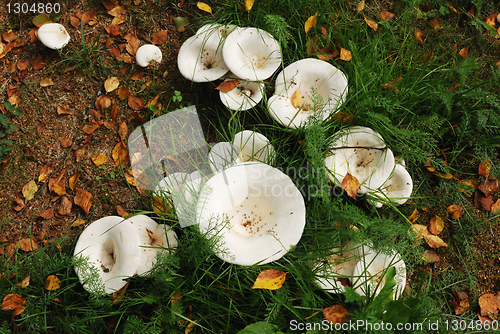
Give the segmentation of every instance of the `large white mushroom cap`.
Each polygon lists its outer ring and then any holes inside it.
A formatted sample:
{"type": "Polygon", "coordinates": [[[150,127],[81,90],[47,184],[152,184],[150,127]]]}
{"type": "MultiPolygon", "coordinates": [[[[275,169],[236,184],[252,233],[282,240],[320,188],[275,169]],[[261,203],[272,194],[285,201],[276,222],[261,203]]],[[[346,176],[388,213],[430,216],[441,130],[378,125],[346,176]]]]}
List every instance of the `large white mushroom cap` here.
{"type": "Polygon", "coordinates": [[[382,137],[378,133],[367,127],[355,126],[340,131],[337,135],[341,135],[333,144],[330,150],[332,154],[325,159],[325,165],[331,173],[328,174],[329,178],[337,185],[341,185],[342,181],[346,175],[348,173],[357,178],[360,184],[359,193],[363,194],[378,189],[389,177],[394,167],[394,157],[392,151],[388,149],[382,137]]]}
{"type": "Polygon", "coordinates": [[[161,63],[162,59],[162,53],[160,48],[155,45],[149,44],[147,44],[140,47],[139,48],[136,53],[136,60],[139,66],[143,67],[147,67],[151,62],[161,63]]]}
{"type": "Polygon", "coordinates": [[[279,44],[268,32],[257,28],[235,28],[227,37],[223,47],[223,57],[227,66],[237,77],[251,81],[261,81],[270,77],[277,70],[281,63],[281,52],[279,44]]]}
{"type": "Polygon", "coordinates": [[[224,35],[220,34],[217,24],[213,30],[210,25],[201,28],[197,34],[191,37],[184,42],[178,52],[178,67],[180,72],[185,78],[195,82],[206,82],[213,81],[218,79],[228,72],[228,68],[224,62],[222,49],[225,40],[224,35]]]}
{"type": "Polygon", "coordinates": [[[227,78],[225,81],[239,80],[239,82],[234,89],[228,92],[220,91],[220,97],[223,104],[227,107],[232,110],[242,110],[242,111],[250,109],[259,103],[262,99],[262,93],[264,89],[264,82],[258,82],[227,78]]]}
{"type": "Polygon", "coordinates": [[[222,260],[235,264],[246,265],[263,264],[280,259],[284,255],[300,240],[305,224],[305,205],[302,195],[289,177],[277,169],[262,163],[251,162],[236,165],[221,172],[209,179],[202,190],[197,208],[197,218],[200,230],[208,238],[217,240],[217,245],[214,250],[222,260]]]}
{"type": "Polygon", "coordinates": [[[275,93],[268,101],[268,106],[271,116],[284,125],[291,128],[296,128],[302,126],[311,115],[315,113],[320,113],[319,118],[325,120],[333,113],[337,111],[340,106],[345,100],[348,92],[347,79],[343,72],[327,62],[317,59],[309,58],[300,60],[289,65],[277,76],[275,93]]]}
{"type": "Polygon", "coordinates": [[[58,23],[46,23],[39,28],[37,33],[40,41],[47,47],[53,49],[59,49],[63,48],[67,44],[68,44],[71,38],[64,26],[58,23]]]}
{"type": "Polygon", "coordinates": [[[274,148],[266,137],[260,133],[248,130],[244,130],[235,134],[233,144],[238,150],[238,156],[236,160],[236,163],[255,161],[271,164],[273,161],[275,156],[275,152],[274,148]]]}
{"type": "Polygon", "coordinates": [[[390,254],[378,253],[371,249],[356,265],[353,274],[355,278],[353,284],[353,288],[358,294],[367,296],[376,295],[381,291],[385,284],[385,275],[389,267],[394,266],[396,270],[396,274],[394,278],[396,282],[393,292],[393,299],[396,300],[402,295],[406,284],[406,267],[404,262],[401,258],[400,254],[393,250],[390,254]]]}
{"type": "Polygon", "coordinates": [[[227,142],[219,142],[212,147],[210,152],[208,156],[211,170],[216,173],[231,166],[236,163],[236,159],[238,159],[238,155],[239,149],[231,143],[227,142]]]}
{"type": "Polygon", "coordinates": [[[413,188],[413,182],[411,176],[404,166],[396,162],[393,172],[387,181],[380,187],[381,188],[372,194],[376,196],[381,200],[374,199],[370,201],[377,207],[382,207],[384,198],[389,200],[397,205],[403,204],[408,200],[411,195],[413,188]]]}

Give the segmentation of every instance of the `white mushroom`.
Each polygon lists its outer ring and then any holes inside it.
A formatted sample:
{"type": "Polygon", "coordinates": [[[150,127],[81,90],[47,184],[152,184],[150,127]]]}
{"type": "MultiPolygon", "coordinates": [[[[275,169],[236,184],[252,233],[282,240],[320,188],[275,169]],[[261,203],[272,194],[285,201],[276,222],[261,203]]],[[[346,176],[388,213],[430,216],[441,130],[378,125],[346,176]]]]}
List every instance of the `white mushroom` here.
{"type": "Polygon", "coordinates": [[[202,190],[197,208],[197,218],[200,230],[206,237],[217,241],[217,245],[214,250],[217,256],[223,260],[235,264],[246,265],[263,264],[280,259],[300,240],[305,224],[305,204],[301,194],[289,177],[277,169],[262,163],[251,162],[236,165],[222,171],[209,179],[202,190]]]}
{"type": "Polygon", "coordinates": [[[155,45],[149,44],[139,47],[139,48],[136,53],[136,60],[138,65],[142,67],[146,67],[152,62],[161,63],[162,59],[162,53],[160,48],[155,45]]]}
{"type": "Polygon", "coordinates": [[[207,24],[201,27],[197,30],[196,35],[217,33],[220,37],[225,38],[235,29],[238,27],[236,26],[231,24],[225,25],[213,23],[214,24],[207,24]]]}
{"type": "Polygon", "coordinates": [[[37,33],[40,41],[47,47],[51,49],[59,49],[63,48],[67,44],[68,44],[71,38],[64,26],[58,23],[46,23],[39,28],[37,33]]]}
{"type": "Polygon", "coordinates": [[[251,161],[256,161],[270,164],[273,162],[275,155],[275,151],[273,147],[265,136],[256,132],[248,130],[244,130],[235,134],[233,142],[234,146],[238,149],[238,156],[236,160],[236,163],[251,161]]]}
{"type": "Polygon", "coordinates": [[[270,77],[277,70],[281,63],[281,53],[279,43],[266,31],[256,28],[235,28],[227,37],[223,47],[223,58],[230,71],[240,78],[251,81],[261,81],[270,77]]]}
{"type": "Polygon", "coordinates": [[[211,170],[216,173],[233,165],[238,157],[238,153],[239,149],[235,146],[228,142],[221,142],[214,145],[209,153],[209,161],[211,170]]]}
{"type": "Polygon", "coordinates": [[[229,71],[224,61],[222,54],[222,48],[225,40],[224,36],[220,34],[218,29],[212,29],[210,25],[200,28],[199,33],[191,37],[184,42],[178,52],[178,67],[180,72],[185,78],[195,82],[206,82],[213,81],[218,79],[229,71]]]}
{"type": "Polygon", "coordinates": [[[279,122],[284,125],[291,128],[297,128],[304,125],[307,119],[314,114],[318,116],[321,120],[325,120],[333,113],[337,111],[340,106],[345,100],[348,92],[346,76],[338,69],[325,61],[309,58],[300,60],[289,65],[276,77],[276,87],[274,95],[269,99],[267,104],[271,115],[279,122]]]}
{"type": "Polygon", "coordinates": [[[380,189],[371,194],[375,198],[368,200],[373,204],[379,209],[383,204],[383,200],[387,199],[397,205],[403,204],[408,200],[411,195],[413,188],[413,182],[411,176],[404,166],[396,162],[393,172],[387,181],[380,187],[380,189]]]}
{"type": "Polygon", "coordinates": [[[336,134],[341,136],[334,142],[330,150],[331,155],[325,159],[325,165],[329,171],[328,177],[337,185],[341,185],[343,179],[348,173],[357,178],[360,184],[359,193],[362,194],[378,189],[389,177],[394,167],[394,157],[392,152],[386,145],[380,134],[367,127],[354,126],[343,130],[336,134]]]}
{"type": "Polygon", "coordinates": [[[235,88],[228,92],[220,91],[220,97],[223,104],[227,107],[232,110],[242,110],[242,111],[250,109],[256,105],[261,101],[262,97],[262,93],[264,89],[264,83],[235,79],[231,79],[229,78],[224,81],[240,80],[235,88]]]}
{"type": "Polygon", "coordinates": [[[399,253],[392,251],[391,254],[380,253],[370,250],[356,265],[354,269],[354,277],[353,287],[356,292],[361,295],[370,296],[376,295],[381,291],[385,284],[385,275],[389,267],[394,266],[396,270],[396,274],[394,278],[396,282],[393,292],[393,299],[395,300],[402,296],[406,283],[406,266],[399,253]]]}

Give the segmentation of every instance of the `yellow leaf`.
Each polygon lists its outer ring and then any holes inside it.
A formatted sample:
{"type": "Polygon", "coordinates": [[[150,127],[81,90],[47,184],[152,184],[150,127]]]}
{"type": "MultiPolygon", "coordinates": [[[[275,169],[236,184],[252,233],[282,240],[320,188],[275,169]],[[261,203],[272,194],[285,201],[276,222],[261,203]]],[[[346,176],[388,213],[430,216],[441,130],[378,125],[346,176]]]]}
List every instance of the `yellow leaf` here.
{"type": "Polygon", "coordinates": [[[250,11],[252,9],[254,2],[254,0],[244,0],[244,3],[247,11],[250,11]]]}
{"type": "Polygon", "coordinates": [[[75,174],[71,177],[70,176],[69,182],[69,186],[71,190],[74,190],[76,183],[77,182],[79,177],[79,174],[78,169],[75,174]]]}
{"type": "Polygon", "coordinates": [[[28,276],[19,283],[14,284],[18,287],[22,288],[22,289],[27,287],[28,285],[29,287],[30,280],[30,276],[28,276]]]}
{"type": "Polygon", "coordinates": [[[48,276],[44,283],[45,283],[45,289],[50,291],[51,290],[56,290],[60,288],[60,280],[57,276],[53,275],[49,275],[51,276],[48,276]]]}
{"type": "Polygon", "coordinates": [[[352,59],[352,55],[351,52],[341,47],[340,50],[340,59],[346,61],[350,61],[352,59]]]}
{"type": "Polygon", "coordinates": [[[413,231],[419,239],[423,239],[424,237],[425,236],[430,234],[430,232],[428,230],[427,226],[420,224],[413,224],[411,227],[413,231]]]}
{"type": "Polygon", "coordinates": [[[342,182],[341,186],[347,193],[351,198],[356,199],[356,196],[360,186],[360,184],[356,177],[353,176],[349,173],[347,173],[344,178],[342,182]]]}
{"type": "Polygon", "coordinates": [[[357,7],[357,11],[360,12],[364,10],[365,6],[365,0],[362,0],[358,2],[357,7]]]}
{"type": "Polygon", "coordinates": [[[300,89],[301,88],[297,88],[297,90],[292,94],[291,101],[292,105],[294,108],[298,108],[299,107],[301,102],[302,102],[302,95],[300,89]]]}
{"type": "Polygon", "coordinates": [[[457,205],[451,205],[447,207],[447,211],[451,216],[450,218],[454,220],[459,219],[461,216],[463,212],[463,208],[461,206],[457,205]]]}
{"type": "Polygon", "coordinates": [[[40,171],[39,177],[38,180],[40,182],[45,182],[47,179],[48,181],[49,175],[53,172],[53,168],[49,165],[44,165],[40,171]]]}
{"type": "Polygon", "coordinates": [[[259,274],[252,287],[252,289],[262,289],[275,290],[281,288],[285,281],[286,276],[287,272],[278,271],[273,269],[268,269],[259,273],[259,274]]]}
{"type": "Polygon", "coordinates": [[[408,218],[408,220],[412,223],[414,223],[418,218],[418,210],[415,208],[413,212],[408,218]]]}
{"type": "Polygon", "coordinates": [[[45,78],[40,81],[40,85],[41,87],[45,87],[54,85],[54,81],[53,83],[52,79],[48,78],[45,78]]]}
{"type": "Polygon", "coordinates": [[[53,185],[53,191],[60,196],[61,196],[67,193],[66,192],[65,185],[63,183],[59,182],[55,182],[53,185]]]}
{"type": "Polygon", "coordinates": [[[378,25],[375,21],[368,19],[365,17],[364,16],[364,21],[365,21],[367,25],[375,31],[379,30],[378,29],[378,25]]]}
{"type": "Polygon", "coordinates": [[[415,28],[414,33],[414,35],[417,39],[418,40],[422,43],[424,43],[424,33],[420,30],[415,28]]]}
{"type": "Polygon", "coordinates": [[[72,223],[71,226],[72,227],[76,227],[81,225],[85,223],[85,220],[83,219],[78,219],[72,223]]]}
{"type": "Polygon", "coordinates": [[[432,234],[428,234],[423,236],[426,242],[429,246],[433,248],[446,247],[448,246],[446,242],[444,242],[441,238],[437,236],[432,234]]]}
{"type": "Polygon", "coordinates": [[[102,153],[99,153],[91,157],[91,159],[94,163],[94,164],[98,166],[102,165],[107,162],[107,160],[106,156],[102,153]]]}
{"type": "Polygon", "coordinates": [[[210,6],[205,3],[201,2],[198,2],[197,5],[197,7],[201,10],[209,13],[212,14],[212,10],[210,6]]]}
{"type": "Polygon", "coordinates": [[[494,215],[495,214],[499,211],[500,211],[500,199],[499,199],[492,205],[491,210],[491,211],[494,215]]]}
{"type": "Polygon", "coordinates": [[[484,177],[487,178],[490,172],[491,168],[491,161],[487,158],[485,158],[480,164],[478,168],[478,173],[479,175],[484,177]]]}
{"type": "Polygon", "coordinates": [[[110,77],[105,81],[104,85],[106,92],[107,93],[111,92],[118,88],[118,87],[120,83],[119,79],[116,77],[110,77]]]}
{"type": "Polygon", "coordinates": [[[122,142],[121,141],[117,144],[116,144],[112,152],[112,157],[115,162],[116,167],[117,166],[121,164],[122,166],[126,166],[130,160],[129,159],[128,151],[126,145],[122,142]]]}
{"type": "Polygon", "coordinates": [[[309,17],[305,23],[304,29],[305,27],[305,33],[307,34],[308,31],[316,26],[317,22],[317,13],[313,16],[309,17]]]}
{"type": "Polygon", "coordinates": [[[453,175],[449,173],[445,174],[441,173],[433,173],[437,176],[444,179],[449,179],[453,178],[453,175]]]}
{"type": "Polygon", "coordinates": [[[25,201],[27,202],[33,198],[38,189],[38,187],[34,180],[31,180],[30,182],[25,185],[22,189],[23,196],[25,197],[25,201]]]}

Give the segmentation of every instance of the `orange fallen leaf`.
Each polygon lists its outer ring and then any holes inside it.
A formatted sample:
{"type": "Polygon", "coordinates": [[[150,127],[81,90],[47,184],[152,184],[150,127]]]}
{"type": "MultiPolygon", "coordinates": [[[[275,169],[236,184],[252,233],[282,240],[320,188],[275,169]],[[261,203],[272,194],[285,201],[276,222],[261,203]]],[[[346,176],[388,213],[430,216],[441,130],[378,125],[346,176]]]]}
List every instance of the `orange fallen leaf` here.
{"type": "Polygon", "coordinates": [[[362,0],[358,2],[357,7],[357,11],[360,12],[364,10],[365,6],[365,0],[362,0]]]}
{"type": "Polygon", "coordinates": [[[152,42],[154,45],[158,45],[162,44],[166,42],[168,37],[168,31],[163,29],[155,33],[152,38],[152,42]]]}
{"type": "Polygon", "coordinates": [[[44,219],[52,219],[54,217],[53,208],[50,208],[41,212],[39,216],[44,219]]]}
{"type": "Polygon", "coordinates": [[[484,177],[487,178],[491,170],[492,165],[491,164],[490,160],[487,158],[485,158],[480,164],[478,168],[478,173],[479,175],[484,177]]]}
{"type": "Polygon", "coordinates": [[[440,259],[436,252],[432,250],[427,250],[423,253],[422,258],[423,260],[430,263],[437,262],[441,261],[440,260],[440,259]]]}
{"type": "Polygon", "coordinates": [[[226,80],[224,81],[216,87],[216,89],[225,93],[229,92],[236,88],[238,86],[239,82],[239,80],[226,80]]]}
{"type": "Polygon", "coordinates": [[[455,310],[455,314],[458,315],[465,313],[470,307],[470,303],[468,297],[468,296],[465,292],[452,289],[452,294],[456,297],[452,300],[451,304],[454,310],[455,310]]]}
{"type": "Polygon", "coordinates": [[[127,33],[124,37],[125,40],[127,41],[126,48],[127,51],[130,55],[135,56],[137,51],[139,48],[141,43],[140,42],[140,41],[135,34],[136,33],[127,33]]]}
{"type": "Polygon", "coordinates": [[[488,16],[485,19],[485,23],[493,27],[496,27],[496,22],[497,14],[492,14],[488,16]]]}
{"type": "Polygon", "coordinates": [[[108,95],[104,94],[102,94],[96,99],[95,106],[97,109],[101,110],[101,111],[110,107],[111,105],[111,99],[108,95]]]}
{"type": "Polygon", "coordinates": [[[120,165],[120,164],[125,167],[129,162],[130,160],[128,152],[126,145],[122,142],[118,142],[120,143],[116,144],[112,152],[112,157],[114,161],[116,166],[120,165]]]}
{"type": "Polygon", "coordinates": [[[431,218],[428,229],[429,229],[430,232],[435,235],[439,235],[444,228],[444,221],[437,215],[435,215],[435,216],[431,218]]]}
{"type": "Polygon", "coordinates": [[[124,295],[129,284],[129,282],[127,282],[123,287],[116,291],[112,293],[112,303],[114,304],[124,299],[125,299],[124,295]]]}
{"type": "Polygon", "coordinates": [[[71,176],[68,183],[71,190],[74,190],[77,180],[78,182],[79,175],[79,171],[77,170],[73,176],[71,176]]]}
{"type": "Polygon", "coordinates": [[[383,88],[389,90],[395,88],[397,84],[403,80],[403,77],[399,77],[399,78],[393,80],[387,83],[383,84],[382,85],[383,88]]]}
{"type": "Polygon", "coordinates": [[[431,50],[429,51],[424,54],[423,55],[423,60],[424,62],[428,62],[432,60],[434,56],[433,50],[431,50]]]}
{"type": "Polygon", "coordinates": [[[93,120],[86,124],[82,127],[82,131],[90,135],[101,127],[101,122],[98,122],[94,120],[93,120]]]}
{"type": "Polygon", "coordinates": [[[326,319],[331,324],[339,323],[341,324],[348,321],[350,316],[347,310],[341,305],[333,305],[333,306],[323,309],[323,314],[326,319]]]}
{"type": "Polygon", "coordinates": [[[254,0],[244,0],[245,7],[247,11],[250,11],[252,8],[254,4],[254,0]]]}
{"type": "Polygon", "coordinates": [[[28,252],[39,249],[40,248],[39,245],[30,238],[24,238],[19,241],[18,245],[21,250],[28,252]]]}
{"type": "Polygon", "coordinates": [[[498,315],[499,311],[498,309],[499,307],[497,300],[497,296],[491,293],[487,293],[480,296],[478,302],[480,309],[480,315],[483,316],[487,316],[491,318],[492,319],[496,319],[498,315]]]}
{"type": "Polygon", "coordinates": [[[364,20],[367,25],[372,29],[375,31],[379,30],[378,29],[378,25],[375,21],[368,19],[365,17],[364,16],[364,20]]]}
{"type": "Polygon", "coordinates": [[[55,275],[51,275],[47,277],[44,282],[45,288],[45,289],[50,291],[59,289],[60,287],[60,279],[55,275]]]}
{"type": "Polygon", "coordinates": [[[25,202],[27,202],[33,198],[38,189],[38,186],[34,180],[32,180],[26,184],[22,189],[22,193],[25,199],[25,202]]]}
{"type": "Polygon", "coordinates": [[[69,108],[58,105],[56,109],[57,109],[58,116],[59,115],[72,115],[74,114],[69,108]]]}
{"type": "Polygon", "coordinates": [[[128,98],[128,103],[129,107],[133,109],[138,111],[144,108],[144,100],[140,97],[132,95],[129,95],[128,98]]]}
{"type": "Polygon", "coordinates": [[[306,21],[304,27],[305,33],[307,34],[309,30],[315,27],[317,23],[317,13],[314,15],[309,17],[306,21]]]}
{"type": "Polygon", "coordinates": [[[346,61],[350,61],[352,59],[352,55],[350,51],[345,49],[341,47],[340,50],[340,59],[346,61]]]}
{"type": "Polygon", "coordinates": [[[197,8],[201,10],[209,13],[212,14],[212,10],[210,6],[205,3],[201,2],[197,2],[197,8]]]}
{"type": "Polygon", "coordinates": [[[408,218],[408,220],[412,223],[414,223],[418,218],[418,211],[416,207],[413,212],[408,218]]]}
{"type": "Polygon", "coordinates": [[[430,233],[426,225],[418,224],[414,224],[410,226],[412,230],[419,239],[423,239],[425,235],[429,235],[430,233]]]}
{"type": "Polygon", "coordinates": [[[492,205],[491,210],[491,212],[495,214],[500,211],[500,199],[499,199],[492,205]]]}
{"type": "Polygon", "coordinates": [[[53,167],[47,164],[45,165],[44,165],[40,171],[40,173],[38,179],[39,182],[43,182],[47,181],[50,175],[53,171],[53,167]]]}
{"type": "Polygon", "coordinates": [[[103,153],[99,153],[92,156],[91,155],[91,160],[93,161],[95,165],[100,166],[107,162],[107,158],[103,153]]]}
{"type": "Polygon", "coordinates": [[[54,85],[54,83],[51,78],[45,78],[40,81],[40,85],[41,87],[45,87],[54,85]]]}
{"type": "Polygon", "coordinates": [[[87,215],[89,214],[91,205],[92,205],[92,195],[88,192],[85,190],[78,188],[76,188],[76,194],[74,198],[74,204],[80,206],[87,215]]]}
{"type": "Polygon", "coordinates": [[[13,318],[17,315],[21,314],[26,308],[25,303],[26,299],[22,298],[19,294],[15,293],[12,293],[5,296],[2,303],[2,310],[9,311],[13,311],[12,315],[12,319],[13,318]]]}
{"type": "Polygon", "coordinates": [[[83,21],[83,25],[87,24],[91,25],[91,26],[96,24],[97,22],[96,12],[94,8],[83,13],[81,20],[83,21]]]}
{"type": "Polygon", "coordinates": [[[349,173],[347,173],[344,178],[341,184],[341,186],[347,193],[351,198],[356,199],[357,193],[359,189],[360,185],[360,184],[357,178],[353,176],[349,173]]]}
{"type": "Polygon", "coordinates": [[[420,30],[416,28],[415,27],[414,34],[414,35],[417,39],[418,40],[422,43],[424,43],[424,33],[420,30]]]}
{"type": "Polygon", "coordinates": [[[488,196],[494,193],[498,190],[498,181],[493,179],[488,179],[484,182],[482,182],[478,185],[477,189],[481,191],[485,196],[488,196]]]}
{"type": "Polygon", "coordinates": [[[117,205],[116,208],[117,214],[122,217],[125,218],[129,216],[130,214],[126,211],[123,209],[121,205],[117,205]]]}
{"type": "Polygon", "coordinates": [[[300,105],[302,101],[302,95],[300,89],[301,88],[297,88],[297,89],[292,95],[290,101],[291,99],[291,103],[294,108],[299,108],[300,105]]]}
{"type": "Polygon", "coordinates": [[[459,55],[464,58],[466,58],[468,54],[468,50],[467,48],[463,48],[459,51],[459,55]]]}
{"type": "Polygon", "coordinates": [[[492,207],[494,203],[492,195],[486,196],[479,190],[477,188],[474,195],[474,203],[477,208],[484,211],[491,211],[492,207]]]}
{"type": "Polygon", "coordinates": [[[446,210],[450,214],[450,218],[454,220],[458,219],[461,217],[463,210],[461,206],[457,205],[449,205],[446,210]]]}
{"type": "Polygon", "coordinates": [[[118,89],[117,92],[119,99],[123,101],[123,100],[127,99],[131,92],[129,88],[125,87],[122,87],[118,89]]]}
{"type": "Polygon", "coordinates": [[[451,6],[448,2],[447,5],[450,9],[451,10],[455,13],[458,14],[459,13],[457,9],[455,9],[452,5],[451,6]]]}
{"type": "Polygon", "coordinates": [[[377,16],[381,21],[386,22],[393,18],[395,15],[395,14],[388,12],[390,11],[384,10],[379,13],[377,13],[377,16]]]}
{"type": "Polygon", "coordinates": [[[114,37],[120,35],[121,35],[122,32],[120,26],[118,25],[110,25],[106,27],[105,28],[106,32],[112,36],[114,37]]]}
{"type": "Polygon", "coordinates": [[[439,22],[439,18],[436,17],[432,19],[429,23],[433,29],[440,29],[442,27],[439,22]]]}
{"type": "Polygon", "coordinates": [[[259,274],[251,288],[252,289],[260,289],[275,290],[281,288],[285,281],[287,272],[284,272],[272,269],[266,269],[259,273],[259,274]]]}
{"type": "Polygon", "coordinates": [[[335,57],[339,56],[339,52],[336,50],[335,50],[328,46],[326,46],[321,48],[316,56],[321,60],[326,61],[328,61],[335,58],[335,57]]]}

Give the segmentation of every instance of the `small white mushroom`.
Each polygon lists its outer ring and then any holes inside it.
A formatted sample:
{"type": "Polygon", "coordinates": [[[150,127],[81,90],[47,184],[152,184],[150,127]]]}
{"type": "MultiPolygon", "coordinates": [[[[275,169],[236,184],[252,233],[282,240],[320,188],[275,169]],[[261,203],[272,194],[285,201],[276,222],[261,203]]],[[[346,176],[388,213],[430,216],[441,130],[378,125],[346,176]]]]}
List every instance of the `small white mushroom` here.
{"type": "Polygon", "coordinates": [[[240,80],[238,84],[235,88],[228,92],[220,91],[220,97],[223,104],[227,107],[232,110],[242,110],[242,111],[250,109],[259,103],[262,99],[262,93],[264,89],[264,83],[259,83],[259,82],[228,78],[224,81],[240,80]]]}
{"type": "Polygon", "coordinates": [[[202,190],[197,208],[197,219],[200,231],[208,238],[218,241],[214,250],[217,256],[223,260],[234,264],[245,265],[263,264],[280,259],[300,240],[305,224],[305,203],[300,192],[288,176],[277,169],[262,163],[251,162],[236,165],[222,171],[208,180],[202,190]]]}
{"type": "Polygon", "coordinates": [[[335,135],[340,137],[334,142],[330,149],[331,154],[325,160],[325,165],[330,172],[328,176],[336,185],[341,185],[343,179],[348,173],[357,178],[360,184],[359,193],[362,194],[376,190],[388,179],[394,167],[394,157],[392,152],[386,145],[381,135],[369,128],[358,126],[353,126],[340,131],[335,135]]]}
{"type": "Polygon", "coordinates": [[[237,148],[238,156],[235,163],[239,163],[251,161],[256,161],[269,164],[273,162],[275,155],[275,151],[273,147],[265,136],[256,132],[248,130],[244,130],[235,134],[233,145],[237,148]]]}
{"type": "Polygon", "coordinates": [[[279,44],[268,32],[257,28],[235,28],[227,37],[223,47],[223,58],[230,71],[240,78],[251,81],[261,81],[270,77],[277,70],[281,63],[281,52],[279,44]]]}
{"type": "Polygon", "coordinates": [[[297,128],[304,125],[307,119],[314,114],[318,116],[321,120],[325,120],[333,113],[337,111],[340,106],[345,100],[348,92],[347,79],[343,72],[327,62],[317,59],[310,58],[297,61],[286,67],[276,78],[275,91],[274,95],[269,99],[267,104],[272,117],[285,126],[292,128],[297,128]]]}
{"type": "Polygon", "coordinates": [[[385,199],[390,201],[397,205],[403,204],[410,198],[413,188],[413,182],[411,176],[404,166],[396,162],[393,172],[387,181],[376,191],[371,194],[375,198],[368,200],[378,208],[382,206],[385,199]]]}
{"type": "Polygon", "coordinates": [[[139,48],[136,53],[136,60],[138,65],[142,67],[146,67],[152,62],[161,63],[162,59],[162,53],[160,48],[155,45],[149,44],[139,47],[139,48]]]}
{"type": "Polygon", "coordinates": [[[37,33],[40,41],[47,47],[51,49],[60,49],[67,45],[71,39],[69,35],[64,26],[58,23],[46,23],[39,28],[37,33]]]}

